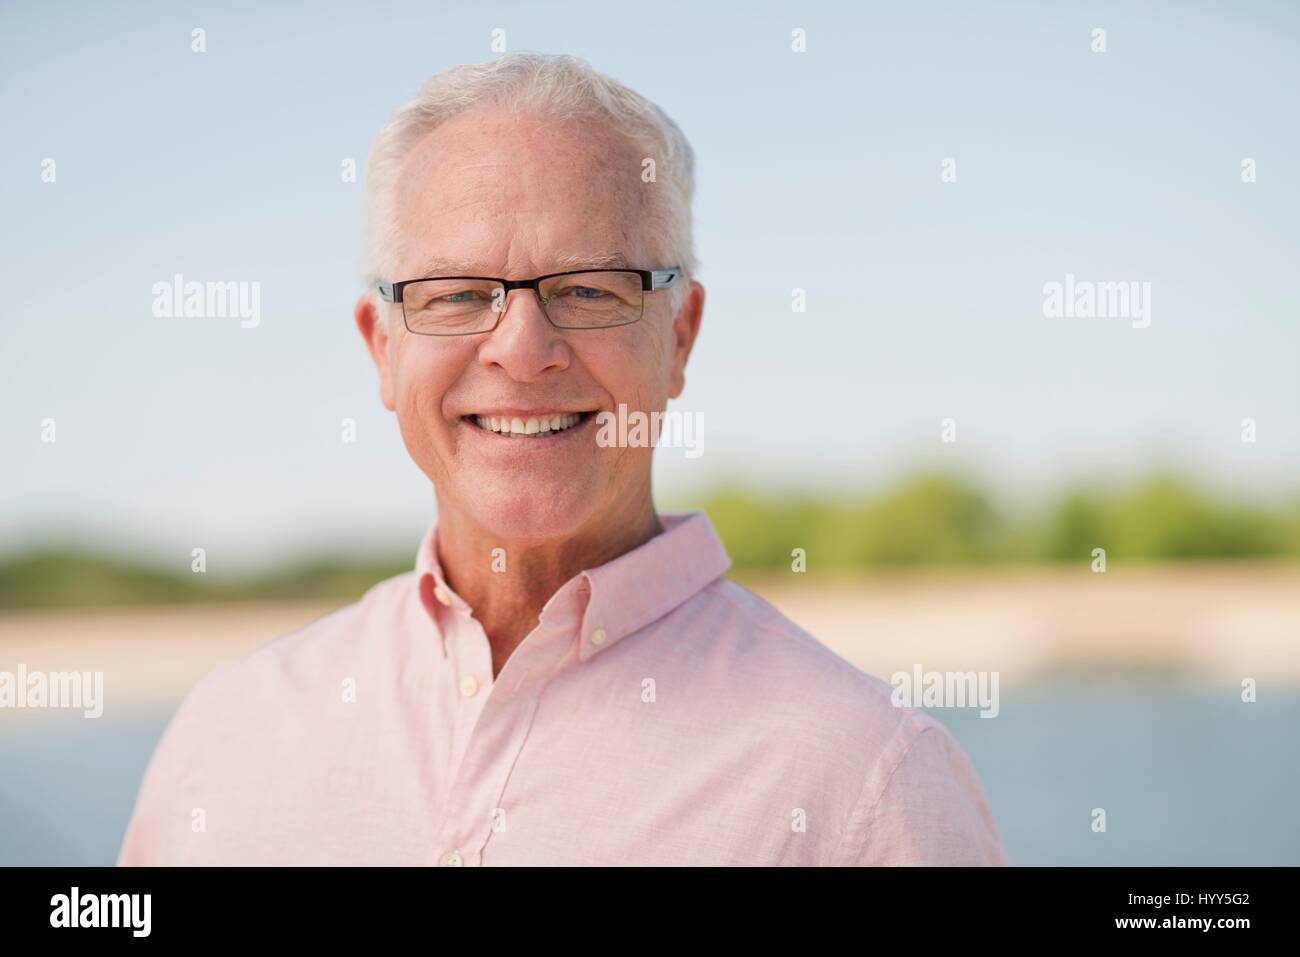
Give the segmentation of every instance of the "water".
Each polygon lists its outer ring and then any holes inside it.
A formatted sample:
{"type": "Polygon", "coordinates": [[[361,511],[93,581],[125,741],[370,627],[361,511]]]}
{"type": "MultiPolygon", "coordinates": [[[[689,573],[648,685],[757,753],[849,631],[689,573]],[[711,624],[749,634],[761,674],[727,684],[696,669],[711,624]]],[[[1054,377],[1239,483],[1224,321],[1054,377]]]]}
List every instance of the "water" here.
{"type": "Polygon", "coordinates": [[[108,711],[99,719],[85,720],[79,712],[0,712],[0,865],[113,865],[147,763],[171,714],[130,714],[108,711]]]}
{"type": "Polygon", "coordinates": [[[1243,703],[1236,685],[1212,692],[1169,681],[1107,679],[1050,682],[1022,690],[1004,689],[998,718],[981,720],[975,712],[935,712],[959,740],[981,776],[1012,863],[1024,865],[1298,865],[1300,855],[1300,692],[1273,693],[1263,687],[1256,703],[1243,703]],[[1106,810],[1106,833],[1092,832],[1092,808],[1106,810]]]}
{"type": "MultiPolygon", "coordinates": [[[[1024,688],[1003,687],[999,717],[981,720],[975,712],[933,712],[953,731],[981,776],[1010,858],[1018,864],[1298,865],[1300,853],[1300,693],[1261,691],[1258,703],[1244,704],[1233,686],[1214,693],[1172,681],[1107,679],[1055,681],[1024,688]],[[1091,811],[1098,806],[1106,810],[1107,832],[1093,833],[1091,811]]],[[[0,865],[106,865],[114,862],[146,764],[170,714],[107,715],[92,722],[72,714],[0,712],[0,865]]]]}

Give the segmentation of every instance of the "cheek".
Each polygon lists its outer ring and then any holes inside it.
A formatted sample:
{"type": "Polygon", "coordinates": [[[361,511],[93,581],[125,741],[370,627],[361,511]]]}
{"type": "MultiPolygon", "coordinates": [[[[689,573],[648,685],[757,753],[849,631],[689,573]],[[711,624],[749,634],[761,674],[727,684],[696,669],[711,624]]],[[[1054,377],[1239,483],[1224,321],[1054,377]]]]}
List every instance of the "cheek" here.
{"type": "Polygon", "coordinates": [[[396,373],[394,381],[395,404],[400,428],[406,443],[413,453],[421,452],[421,464],[428,465],[429,455],[445,452],[449,431],[442,409],[444,397],[456,376],[455,370],[428,347],[418,343],[402,351],[395,364],[396,373]]]}
{"type": "Polygon", "coordinates": [[[440,390],[432,383],[425,379],[413,378],[405,383],[399,393],[399,414],[431,440],[436,438],[436,433],[442,418],[440,411],[440,390]]]}
{"type": "Polygon", "coordinates": [[[671,350],[661,328],[648,324],[635,327],[636,333],[594,355],[589,365],[596,380],[604,384],[615,404],[624,403],[630,408],[649,410],[660,408],[666,403],[671,371],[671,350]]]}

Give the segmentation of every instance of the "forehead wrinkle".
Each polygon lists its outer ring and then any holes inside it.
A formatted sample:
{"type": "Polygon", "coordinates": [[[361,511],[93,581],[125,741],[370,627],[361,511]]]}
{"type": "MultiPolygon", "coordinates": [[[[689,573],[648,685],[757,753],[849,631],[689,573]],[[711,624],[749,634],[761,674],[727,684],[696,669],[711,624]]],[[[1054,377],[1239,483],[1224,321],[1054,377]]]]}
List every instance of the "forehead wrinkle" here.
{"type": "MultiPolygon", "coordinates": [[[[477,243],[486,231],[504,233],[510,251],[503,263],[515,263],[517,251],[540,273],[585,268],[643,268],[648,264],[637,261],[647,237],[637,235],[636,223],[643,222],[654,198],[641,186],[640,167],[633,144],[622,137],[610,137],[605,131],[557,136],[560,145],[570,147],[558,167],[549,166],[535,136],[523,136],[521,145],[532,161],[519,162],[519,150],[511,155],[500,140],[477,136],[467,142],[452,139],[446,152],[437,149],[439,128],[414,148],[399,176],[399,189],[412,199],[398,204],[403,227],[401,241],[416,262],[420,246],[435,233],[440,245],[457,243],[456,231],[471,230],[477,243]],[[537,231],[550,225],[549,215],[558,214],[554,224],[564,232],[554,235],[561,253],[551,255],[544,248],[524,249],[537,231]],[[574,217],[593,226],[575,234],[560,211],[561,205],[574,217]],[[450,191],[446,183],[460,175],[465,181],[450,191]],[[621,164],[614,153],[627,160],[627,169],[620,173],[621,164]],[[526,227],[527,239],[518,232],[526,227]]],[[[420,275],[491,275],[499,269],[450,254],[429,256],[420,275]]]]}
{"type": "MultiPolygon", "coordinates": [[[[639,268],[632,258],[621,251],[592,254],[567,254],[545,257],[544,263],[550,264],[541,275],[554,271],[588,268],[639,268]]],[[[486,270],[480,262],[444,256],[434,256],[423,261],[420,271],[422,276],[455,275],[488,276],[493,270],[486,270]]]]}

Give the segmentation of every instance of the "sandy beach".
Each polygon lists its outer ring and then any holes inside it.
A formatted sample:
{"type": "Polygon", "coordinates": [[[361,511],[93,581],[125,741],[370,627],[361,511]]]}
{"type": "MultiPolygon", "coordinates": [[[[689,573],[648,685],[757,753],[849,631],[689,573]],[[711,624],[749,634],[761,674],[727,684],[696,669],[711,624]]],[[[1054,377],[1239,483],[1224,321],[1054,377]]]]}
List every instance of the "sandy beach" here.
{"type": "MultiPolygon", "coordinates": [[[[881,677],[919,665],[931,670],[999,671],[1004,682],[1024,682],[1059,673],[1124,671],[1179,675],[1198,682],[1238,687],[1249,676],[1262,686],[1300,686],[1300,567],[1283,565],[1208,565],[1150,568],[1094,575],[1084,569],[1039,568],[936,573],[922,572],[824,581],[801,575],[744,579],[744,583],[852,663],[881,677]]],[[[0,670],[12,671],[22,662],[31,671],[102,671],[110,704],[152,707],[177,703],[188,688],[208,671],[333,610],[339,603],[288,603],[117,608],[0,613],[0,670]]]]}

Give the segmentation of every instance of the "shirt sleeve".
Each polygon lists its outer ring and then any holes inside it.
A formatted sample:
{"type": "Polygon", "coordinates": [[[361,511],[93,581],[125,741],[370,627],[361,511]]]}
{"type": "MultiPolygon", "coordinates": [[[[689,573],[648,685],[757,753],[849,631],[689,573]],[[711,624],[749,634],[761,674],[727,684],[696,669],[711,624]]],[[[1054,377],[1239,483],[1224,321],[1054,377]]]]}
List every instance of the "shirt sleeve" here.
{"type": "Polygon", "coordinates": [[[845,837],[843,863],[852,866],[1006,866],[1008,862],[985,796],[971,764],[949,731],[937,721],[924,715],[918,724],[909,725],[910,740],[903,745],[900,756],[869,779],[851,816],[845,837]]]}
{"type": "Polygon", "coordinates": [[[178,852],[190,827],[193,801],[188,798],[186,783],[192,776],[193,756],[202,752],[202,744],[192,732],[190,718],[195,708],[196,697],[206,682],[200,682],[186,697],[169,723],[148,764],[118,856],[117,866],[173,866],[185,863],[178,852]]]}

